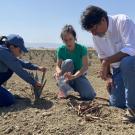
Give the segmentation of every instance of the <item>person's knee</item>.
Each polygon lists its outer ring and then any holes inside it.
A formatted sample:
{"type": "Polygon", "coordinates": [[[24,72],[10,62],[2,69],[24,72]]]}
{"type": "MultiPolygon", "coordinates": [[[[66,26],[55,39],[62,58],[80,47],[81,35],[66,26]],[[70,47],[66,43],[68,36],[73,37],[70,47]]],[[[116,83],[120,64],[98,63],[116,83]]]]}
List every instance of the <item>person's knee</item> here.
{"type": "Polygon", "coordinates": [[[15,98],[10,92],[5,89],[1,87],[0,88],[0,106],[9,106],[15,103],[15,98]]]}
{"type": "Polygon", "coordinates": [[[64,60],[61,67],[63,72],[73,72],[74,68],[73,60],[71,59],[68,59],[64,60]]]}
{"type": "Polygon", "coordinates": [[[126,57],[122,59],[120,64],[120,68],[122,72],[122,73],[126,73],[130,71],[130,72],[134,69],[133,66],[135,66],[135,57],[131,56],[127,56],[129,57],[126,57]]]}
{"type": "Polygon", "coordinates": [[[5,106],[9,106],[14,104],[15,103],[15,99],[13,95],[7,99],[9,100],[5,102],[4,105],[5,106]]]}
{"type": "Polygon", "coordinates": [[[96,93],[93,91],[89,91],[91,92],[87,92],[80,94],[82,100],[87,100],[85,101],[92,100],[96,97],[96,93]]]}
{"type": "Polygon", "coordinates": [[[73,60],[71,59],[66,59],[65,61],[64,59],[64,64],[67,65],[72,66],[73,64],[73,60]]]}

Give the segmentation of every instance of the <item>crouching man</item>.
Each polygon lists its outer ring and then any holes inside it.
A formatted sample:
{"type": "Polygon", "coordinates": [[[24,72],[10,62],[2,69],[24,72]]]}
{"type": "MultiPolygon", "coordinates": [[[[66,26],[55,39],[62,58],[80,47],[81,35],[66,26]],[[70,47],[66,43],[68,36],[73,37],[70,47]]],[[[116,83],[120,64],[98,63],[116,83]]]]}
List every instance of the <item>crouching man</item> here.
{"type": "Polygon", "coordinates": [[[98,52],[98,55],[101,61],[101,66],[100,75],[102,79],[107,81],[108,82],[107,86],[109,90],[110,96],[110,105],[121,108],[123,108],[127,107],[128,109],[127,113],[129,114],[125,115],[124,120],[135,120],[135,25],[133,21],[127,16],[123,14],[120,14],[112,16],[107,15],[107,12],[99,7],[93,6],[89,6],[83,13],[81,17],[81,21],[82,27],[93,35],[93,39],[96,51],[98,52]],[[110,70],[111,67],[111,72],[110,70]]]}
{"type": "Polygon", "coordinates": [[[37,87],[41,88],[42,86],[41,84],[32,78],[26,70],[23,69],[26,68],[24,69],[34,70],[38,70],[44,72],[46,72],[46,68],[38,66],[28,62],[26,62],[18,58],[22,53],[23,52],[25,53],[29,51],[25,48],[25,47],[23,38],[18,35],[15,35],[13,34],[6,37],[2,37],[0,43],[0,106],[7,106],[11,105],[15,103],[15,97],[9,91],[2,87],[2,84],[8,80],[12,75],[14,72],[21,78],[25,81],[32,85],[34,86],[32,87],[37,87]]]}

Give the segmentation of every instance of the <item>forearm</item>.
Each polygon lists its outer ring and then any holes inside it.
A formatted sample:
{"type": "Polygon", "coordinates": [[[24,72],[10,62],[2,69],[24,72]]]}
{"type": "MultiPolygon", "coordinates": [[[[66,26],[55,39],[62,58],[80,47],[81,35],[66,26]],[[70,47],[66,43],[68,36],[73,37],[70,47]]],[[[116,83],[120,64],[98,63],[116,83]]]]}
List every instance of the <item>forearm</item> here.
{"type": "Polygon", "coordinates": [[[36,82],[29,74],[26,70],[24,70],[22,66],[18,60],[12,60],[12,64],[11,64],[7,61],[4,63],[13,71],[21,78],[28,83],[33,85],[34,86],[36,82]]]}
{"type": "MultiPolygon", "coordinates": [[[[101,64],[101,68],[103,68],[104,64],[104,61],[108,58],[104,59],[100,59],[101,64]]],[[[107,67],[108,75],[112,74],[110,72],[110,64],[106,65],[107,67]]]]}
{"type": "Polygon", "coordinates": [[[111,75],[110,70],[110,64],[115,63],[121,61],[121,59],[122,59],[127,56],[129,55],[121,52],[118,52],[118,53],[114,55],[100,60],[101,62],[101,64],[100,75],[103,80],[106,80],[108,77],[109,76],[111,75]]]}
{"type": "Polygon", "coordinates": [[[118,52],[118,53],[107,58],[103,59],[104,60],[105,60],[110,64],[121,61],[124,57],[129,56],[128,54],[122,52],[118,52]]]}
{"type": "Polygon", "coordinates": [[[75,79],[76,78],[77,78],[84,74],[88,69],[88,66],[84,66],[73,75],[75,79]]]}
{"type": "Polygon", "coordinates": [[[24,60],[18,59],[21,64],[23,68],[31,70],[38,70],[39,68],[39,66],[37,65],[24,60]]]}

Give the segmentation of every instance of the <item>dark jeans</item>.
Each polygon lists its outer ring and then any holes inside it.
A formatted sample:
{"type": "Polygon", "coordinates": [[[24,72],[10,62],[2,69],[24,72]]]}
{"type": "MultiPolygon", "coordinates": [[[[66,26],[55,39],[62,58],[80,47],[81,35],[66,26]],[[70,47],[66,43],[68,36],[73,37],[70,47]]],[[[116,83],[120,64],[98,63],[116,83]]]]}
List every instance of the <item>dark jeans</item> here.
{"type": "MultiPolygon", "coordinates": [[[[59,85],[60,90],[66,91],[67,92],[70,87],[74,89],[75,91],[79,93],[82,100],[92,100],[94,99],[96,95],[95,91],[91,85],[88,79],[83,75],[73,80],[69,83],[65,83],[61,86],[59,85]]],[[[66,59],[63,63],[61,68],[64,75],[65,72],[72,72],[74,71],[74,67],[73,62],[71,59],[66,59]]]]}
{"type": "Polygon", "coordinates": [[[4,82],[5,82],[12,76],[13,72],[13,70],[12,72],[9,68],[7,72],[0,73],[0,106],[7,106],[12,105],[15,101],[15,99],[13,95],[7,90],[1,86],[4,82]]]}
{"type": "Polygon", "coordinates": [[[123,58],[121,61],[120,68],[114,69],[113,72],[113,81],[114,85],[111,91],[110,97],[110,101],[111,105],[117,107],[122,108],[126,108],[124,107],[128,108],[135,109],[135,56],[130,56],[123,58]]]}

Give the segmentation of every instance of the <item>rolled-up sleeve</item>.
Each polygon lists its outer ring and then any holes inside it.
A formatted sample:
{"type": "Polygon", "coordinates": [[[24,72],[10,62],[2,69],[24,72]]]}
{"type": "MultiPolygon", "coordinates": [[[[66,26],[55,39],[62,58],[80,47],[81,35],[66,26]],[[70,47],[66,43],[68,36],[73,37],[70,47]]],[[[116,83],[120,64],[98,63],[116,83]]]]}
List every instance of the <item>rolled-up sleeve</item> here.
{"type": "Polygon", "coordinates": [[[123,42],[123,43],[125,47],[120,50],[122,52],[127,54],[131,56],[135,56],[135,26],[134,22],[127,17],[120,23],[120,32],[123,42]]]}

